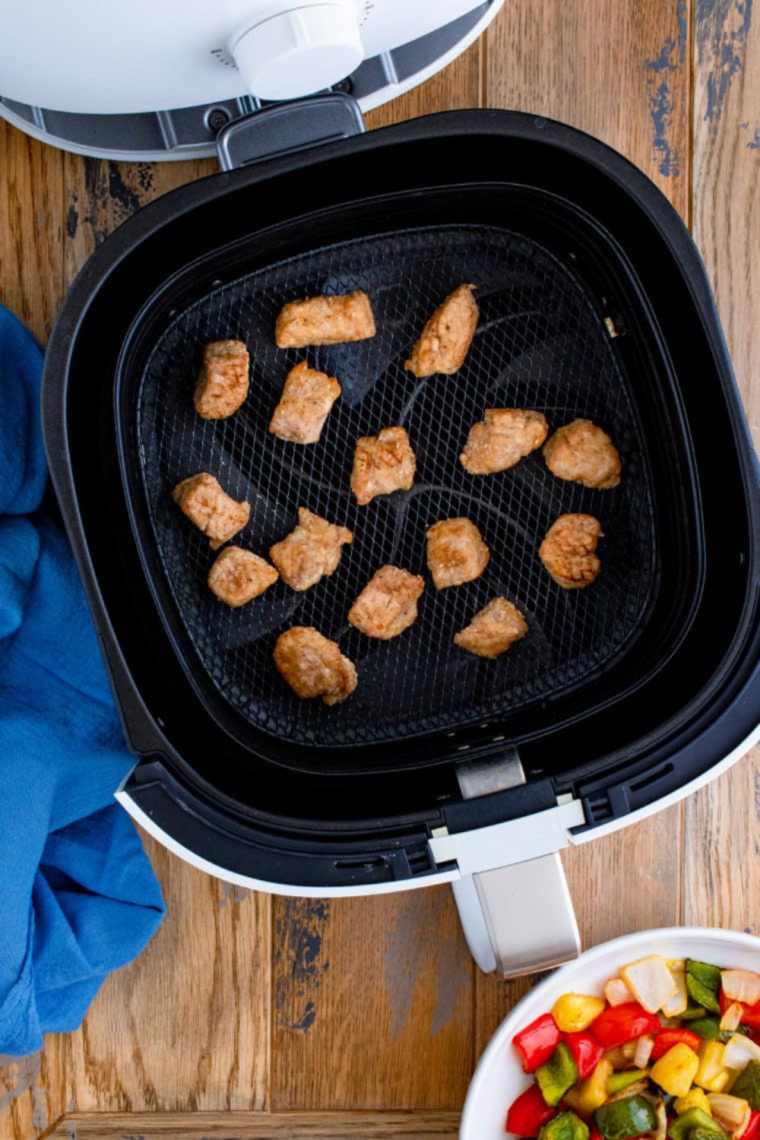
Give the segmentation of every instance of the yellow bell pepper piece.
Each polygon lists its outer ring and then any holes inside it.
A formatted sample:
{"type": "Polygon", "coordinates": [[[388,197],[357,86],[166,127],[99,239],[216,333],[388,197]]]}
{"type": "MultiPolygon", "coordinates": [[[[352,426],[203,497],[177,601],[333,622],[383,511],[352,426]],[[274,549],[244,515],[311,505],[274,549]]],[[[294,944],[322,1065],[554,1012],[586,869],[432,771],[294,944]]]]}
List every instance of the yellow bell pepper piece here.
{"type": "Polygon", "coordinates": [[[557,1025],[561,1032],[567,1033],[584,1031],[594,1021],[605,1008],[605,1002],[601,998],[577,994],[565,994],[558,999],[552,1010],[552,1014],[557,1025]]]}
{"type": "Polygon", "coordinates": [[[665,1093],[672,1096],[686,1096],[691,1088],[695,1076],[700,1066],[700,1059],[695,1052],[684,1043],[677,1043],[656,1062],[651,1071],[651,1079],[662,1088],[665,1093]]]}
{"type": "Polygon", "coordinates": [[[709,1115],[712,1116],[711,1105],[705,1092],[700,1088],[694,1087],[684,1096],[679,1097],[674,1104],[674,1108],[677,1115],[681,1115],[693,1108],[697,1108],[709,1115]]]}
{"type": "Polygon", "coordinates": [[[715,1040],[703,1040],[698,1050],[699,1062],[699,1067],[693,1079],[694,1083],[711,1092],[722,1092],[728,1083],[731,1075],[729,1070],[723,1065],[724,1044],[715,1040]]]}
{"type": "Polygon", "coordinates": [[[608,1098],[607,1082],[613,1071],[611,1063],[603,1057],[598,1063],[592,1074],[584,1081],[570,1090],[565,1095],[563,1103],[567,1103],[581,1118],[588,1120],[596,1109],[602,1106],[608,1098]]]}

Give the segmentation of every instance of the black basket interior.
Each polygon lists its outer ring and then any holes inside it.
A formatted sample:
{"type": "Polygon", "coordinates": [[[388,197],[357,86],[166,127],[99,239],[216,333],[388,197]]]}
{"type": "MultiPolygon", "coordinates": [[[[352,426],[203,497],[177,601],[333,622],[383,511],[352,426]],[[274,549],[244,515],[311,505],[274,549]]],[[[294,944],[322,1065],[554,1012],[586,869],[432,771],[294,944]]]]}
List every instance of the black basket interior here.
{"type": "Polygon", "coordinates": [[[168,592],[196,659],[183,662],[188,670],[205,677],[246,722],[284,742],[332,748],[372,744],[455,729],[542,702],[591,678],[624,652],[643,623],[655,582],[655,523],[646,447],[602,305],[570,265],[536,241],[496,226],[456,224],[414,228],[332,245],[257,270],[218,287],[174,314],[151,344],[135,401],[137,453],[152,535],[168,592]],[[294,527],[301,505],[355,532],[335,575],[297,595],[281,581],[249,605],[232,611],[209,594],[205,579],[214,557],[208,543],[171,502],[170,491],[180,478],[209,470],[232,496],[251,502],[251,524],[233,541],[262,555],[294,527]],[[467,474],[458,459],[470,427],[488,407],[528,407],[544,412],[552,430],[581,415],[608,430],[621,453],[624,474],[617,490],[597,492],[553,477],[537,452],[509,471],[486,478],[467,474]],[[367,639],[347,624],[346,611],[376,569],[388,562],[425,574],[425,531],[436,520],[463,515],[476,522],[491,550],[491,561],[480,580],[438,592],[428,576],[416,624],[387,644],[367,639]],[[335,707],[297,700],[273,669],[272,648],[279,633],[292,625],[310,625],[337,641],[357,666],[360,686],[349,700],[335,707]],[[379,335],[359,344],[284,351],[274,347],[274,320],[283,303],[296,297],[365,289],[372,299],[379,335]],[[482,317],[464,367],[455,376],[415,380],[402,366],[425,320],[448,292],[464,281],[475,283],[482,317]],[[344,388],[317,445],[300,446],[272,437],[266,429],[288,369],[301,359],[337,377],[344,388]],[[355,439],[396,423],[406,426],[418,461],[414,488],[357,507],[349,485],[355,439]],[[564,591],[552,581],[538,558],[537,548],[552,522],[565,511],[595,514],[603,524],[601,575],[588,590],[564,591]],[[244,408],[225,421],[203,421],[193,409],[192,392],[203,344],[229,336],[246,340],[251,354],[251,390],[244,408]],[[496,662],[484,661],[455,648],[451,638],[497,593],[512,600],[526,615],[530,633],[496,662]]]}

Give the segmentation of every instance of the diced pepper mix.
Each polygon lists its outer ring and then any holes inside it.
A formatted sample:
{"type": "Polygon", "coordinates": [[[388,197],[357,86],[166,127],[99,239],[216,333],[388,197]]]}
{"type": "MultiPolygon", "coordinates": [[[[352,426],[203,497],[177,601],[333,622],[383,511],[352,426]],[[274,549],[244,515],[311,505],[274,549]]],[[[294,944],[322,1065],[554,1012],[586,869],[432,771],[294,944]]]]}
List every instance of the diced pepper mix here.
{"type": "Polygon", "coordinates": [[[525,1071],[536,1079],[510,1106],[505,1130],[521,1140],[760,1140],[760,999],[760,972],[727,970],[698,960],[670,961],[656,954],[621,967],[604,988],[604,996],[571,993],[562,995],[548,1012],[523,1029],[513,1040],[525,1071]]]}

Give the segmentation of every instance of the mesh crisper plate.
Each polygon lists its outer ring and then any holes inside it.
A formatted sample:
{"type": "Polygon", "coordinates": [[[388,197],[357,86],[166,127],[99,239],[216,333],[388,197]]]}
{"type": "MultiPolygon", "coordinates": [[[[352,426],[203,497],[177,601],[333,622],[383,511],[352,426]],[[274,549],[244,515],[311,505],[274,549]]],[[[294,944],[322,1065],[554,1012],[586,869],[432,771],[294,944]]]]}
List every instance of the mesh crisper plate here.
{"type": "Polygon", "coordinates": [[[541,246],[502,229],[472,225],[417,229],[340,244],[273,265],[223,286],[175,317],[151,352],[138,396],[138,444],[150,520],[169,588],[202,667],[223,697],[254,726],[294,743],[335,747],[377,743],[500,717],[582,681],[621,651],[641,623],[654,577],[654,525],[644,448],[631,401],[602,315],[572,271],[541,246]],[[336,573],[303,595],[279,582],[257,600],[235,611],[214,600],[205,583],[214,556],[208,543],[171,502],[170,491],[179,480],[200,471],[212,472],[229,494],[252,503],[251,522],[234,541],[261,554],[293,529],[300,504],[355,532],[336,573]],[[470,427],[490,405],[541,409],[553,429],[581,415],[608,429],[622,454],[624,478],[615,491],[593,491],[552,477],[538,452],[509,471],[486,478],[468,475],[457,460],[470,427]],[[388,562],[425,574],[425,531],[434,521],[468,515],[480,529],[491,551],[491,562],[479,581],[437,592],[428,576],[417,622],[400,637],[385,643],[369,640],[346,624],[346,611],[376,569],[388,562]],[[276,636],[291,625],[313,626],[337,641],[357,666],[359,685],[354,695],[338,707],[298,700],[277,675],[271,658],[276,636]],[[377,317],[378,335],[368,342],[304,350],[277,350],[272,339],[276,314],[288,299],[366,289],[377,317]],[[476,282],[481,318],[470,353],[459,374],[416,381],[402,366],[425,321],[444,297],[461,282],[476,282]],[[300,359],[339,378],[344,389],[316,446],[282,442],[266,431],[287,371],[300,359]],[[355,439],[396,423],[406,426],[418,461],[414,488],[357,507],[349,485],[355,439]],[[539,560],[537,548],[553,520],[563,512],[593,513],[603,522],[602,572],[592,588],[566,592],[553,583],[539,560]],[[193,410],[192,393],[203,344],[230,336],[247,342],[251,355],[251,390],[244,408],[226,421],[203,421],[193,410]],[[513,601],[526,615],[530,633],[496,662],[479,659],[452,646],[453,635],[497,593],[513,601]]]}

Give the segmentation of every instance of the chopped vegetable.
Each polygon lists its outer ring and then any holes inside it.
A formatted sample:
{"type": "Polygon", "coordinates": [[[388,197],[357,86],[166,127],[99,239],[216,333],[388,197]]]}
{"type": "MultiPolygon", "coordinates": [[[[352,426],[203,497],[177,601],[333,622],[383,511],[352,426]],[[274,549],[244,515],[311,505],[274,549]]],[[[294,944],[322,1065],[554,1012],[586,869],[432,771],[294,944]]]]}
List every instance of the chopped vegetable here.
{"type": "Polygon", "coordinates": [[[639,1038],[636,1043],[636,1049],[634,1054],[633,1063],[636,1068],[642,1069],[646,1068],[652,1055],[655,1038],[650,1035],[646,1035],[639,1038]]]}
{"type": "Polygon", "coordinates": [[[604,1056],[610,1063],[614,1070],[620,1070],[628,1068],[632,1065],[638,1043],[638,1039],[605,1051],[604,1056]]]}
{"type": "Polygon", "coordinates": [[[605,1002],[600,998],[577,994],[565,994],[558,999],[552,1010],[552,1014],[557,1025],[562,1032],[570,1033],[586,1030],[605,1008],[605,1002]]]}
{"type": "Polygon", "coordinates": [[[721,974],[721,983],[724,994],[733,1001],[739,1001],[752,1006],[760,1001],[760,974],[747,970],[724,970],[721,974]]]}
{"type": "Polygon", "coordinates": [[[703,1018],[707,1012],[705,1008],[690,1001],[686,1009],[680,1017],[685,1021],[703,1018]]]}
{"type": "Polygon", "coordinates": [[[651,1078],[667,1094],[675,1097],[684,1096],[689,1092],[696,1074],[700,1066],[700,1060],[693,1048],[682,1042],[678,1042],[671,1047],[656,1063],[651,1071],[651,1078]]]}
{"type": "Polygon", "coordinates": [[[760,1030],[760,1001],[754,1005],[744,1005],[744,1009],[742,1019],[742,1024],[752,1029],[760,1030]]]}
{"type": "Polygon", "coordinates": [[[645,1096],[632,1096],[601,1107],[594,1113],[594,1120],[602,1140],[626,1140],[654,1130],[657,1126],[657,1115],[653,1104],[645,1096]]]}
{"type": "Polygon", "coordinates": [[[687,959],[686,966],[686,981],[688,993],[695,1002],[711,1012],[720,1014],[719,993],[721,986],[721,972],[719,968],[710,964],[687,959]]]}
{"type": "Polygon", "coordinates": [[[655,1033],[660,1029],[660,1023],[656,1016],[644,1010],[642,1006],[635,1002],[630,1002],[603,1011],[592,1024],[591,1031],[604,1047],[608,1049],[624,1044],[646,1034],[655,1033]]]}
{"type": "Polygon", "coordinates": [[[668,1000],[675,997],[677,993],[677,984],[663,957],[655,954],[639,960],[621,970],[621,976],[633,993],[638,1002],[651,1014],[658,1012],[668,1000]]]}
{"type": "Polygon", "coordinates": [[[720,1032],[718,1017],[706,1016],[689,1022],[689,1029],[703,1039],[712,1040],[719,1040],[720,1032]]]}
{"type": "Polygon", "coordinates": [[[566,1044],[560,1042],[550,1059],[536,1070],[536,1079],[545,1101],[548,1105],[555,1107],[559,1104],[566,1092],[572,1088],[578,1081],[578,1071],[570,1051],[566,1044]]]}
{"type": "Polygon", "coordinates": [[[523,1057],[523,1070],[527,1073],[531,1073],[547,1062],[554,1052],[561,1039],[560,1031],[551,1014],[547,1012],[514,1036],[513,1042],[523,1057]]]}
{"type": "Polygon", "coordinates": [[[701,1037],[691,1029],[679,1028],[669,1028],[661,1030],[656,1034],[651,1056],[656,1061],[670,1050],[675,1044],[683,1043],[696,1052],[701,1042],[701,1037]]]}
{"type": "Polygon", "coordinates": [[[711,1115],[710,1105],[707,1094],[701,1089],[693,1086],[687,1095],[676,1099],[674,1106],[675,1112],[680,1116],[687,1112],[693,1108],[698,1108],[707,1114],[711,1115]]]}
{"type": "Polygon", "coordinates": [[[506,1131],[520,1138],[531,1138],[536,1137],[541,1126],[554,1118],[557,1114],[557,1110],[547,1105],[543,1098],[540,1088],[535,1084],[531,1084],[513,1103],[508,1112],[506,1123],[506,1131]]]}
{"type": "Polygon", "coordinates": [[[609,1094],[607,1087],[609,1078],[612,1072],[612,1066],[606,1058],[602,1058],[591,1076],[566,1094],[565,1101],[584,1118],[590,1118],[595,1110],[604,1104],[609,1094]]]}
{"type": "Polygon", "coordinates": [[[738,1140],[743,1136],[749,1123],[752,1111],[751,1107],[745,1099],[732,1095],[721,1093],[709,1093],[708,1098],[711,1108],[711,1115],[718,1123],[722,1125],[731,1136],[738,1140]]]}
{"type": "Polygon", "coordinates": [[[743,1006],[741,1002],[732,1002],[722,1014],[720,1021],[719,1026],[721,1032],[733,1032],[738,1029],[742,1019],[743,1010],[743,1006]]]}
{"type": "Polygon", "coordinates": [[[760,1061],[760,1048],[751,1038],[736,1034],[731,1036],[725,1046],[723,1061],[725,1067],[734,1070],[743,1070],[752,1061],[760,1061]]]}
{"type": "Polygon", "coordinates": [[[687,1009],[689,1001],[685,972],[685,962],[682,960],[668,961],[668,967],[673,978],[676,988],[675,994],[662,1005],[662,1012],[667,1017],[681,1017],[687,1009]]]}
{"type": "Polygon", "coordinates": [[[760,1111],[760,1060],[751,1060],[739,1075],[732,1087],[732,1096],[744,1098],[753,1110],[760,1111]]]}
{"type": "Polygon", "coordinates": [[[607,1085],[607,1089],[610,1096],[616,1095],[626,1089],[631,1085],[642,1080],[646,1079],[649,1074],[645,1070],[635,1069],[631,1069],[620,1072],[614,1073],[608,1078],[607,1085]]]}
{"type": "Polygon", "coordinates": [[[558,1115],[550,1122],[542,1126],[538,1134],[538,1140],[588,1140],[589,1134],[589,1127],[571,1111],[565,1111],[558,1115]]]}
{"type": "Polygon", "coordinates": [[[713,1138],[717,1136],[727,1139],[727,1135],[722,1127],[714,1121],[708,1113],[697,1107],[691,1109],[679,1116],[669,1125],[668,1134],[671,1140],[693,1140],[694,1133],[698,1130],[702,1130],[713,1138]]]}
{"type": "Polygon", "coordinates": [[[563,1040],[570,1050],[581,1080],[585,1080],[595,1069],[603,1054],[603,1049],[601,1045],[592,1034],[586,1031],[563,1034],[563,1040]]]}
{"type": "Polygon", "coordinates": [[[628,1003],[634,1000],[634,996],[622,978],[612,978],[606,983],[604,989],[605,996],[609,1005],[614,1007],[615,1006],[628,1003]]]}
{"type": "Polygon", "coordinates": [[[699,1066],[693,1081],[708,1091],[715,1092],[722,1092],[729,1081],[730,1074],[723,1061],[725,1047],[721,1042],[713,1040],[703,1040],[699,1048],[699,1066]]]}
{"type": "Polygon", "coordinates": [[[754,1140],[760,1133],[760,1111],[752,1110],[751,1111],[750,1119],[744,1134],[743,1140],[754,1140]]]}

